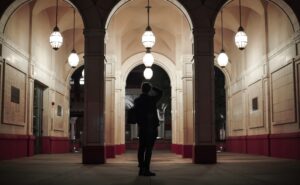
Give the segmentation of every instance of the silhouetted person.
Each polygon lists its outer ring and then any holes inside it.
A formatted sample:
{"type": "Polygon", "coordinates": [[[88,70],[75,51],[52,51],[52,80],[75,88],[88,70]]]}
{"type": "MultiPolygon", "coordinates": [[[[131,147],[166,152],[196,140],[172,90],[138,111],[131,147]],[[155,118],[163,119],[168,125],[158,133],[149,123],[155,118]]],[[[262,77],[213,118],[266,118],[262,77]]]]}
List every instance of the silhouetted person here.
{"type": "Polygon", "coordinates": [[[139,176],[155,176],[155,173],[150,171],[150,163],[152,154],[152,150],[158,133],[157,127],[159,126],[159,122],[157,114],[157,109],[156,104],[162,96],[162,92],[159,88],[152,87],[150,83],[143,83],[141,89],[142,87],[142,93],[139,97],[135,99],[134,104],[136,111],[136,116],[138,125],[139,135],[138,159],[139,167],[139,176]],[[151,88],[154,91],[155,95],[149,95],[151,88]]]}

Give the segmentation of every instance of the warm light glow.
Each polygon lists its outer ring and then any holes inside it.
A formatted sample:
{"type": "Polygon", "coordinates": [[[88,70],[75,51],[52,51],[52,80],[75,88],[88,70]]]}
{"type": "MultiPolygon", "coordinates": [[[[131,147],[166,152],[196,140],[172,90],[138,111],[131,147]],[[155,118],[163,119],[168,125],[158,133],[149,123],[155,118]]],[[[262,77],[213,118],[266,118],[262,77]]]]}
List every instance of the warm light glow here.
{"type": "Polygon", "coordinates": [[[63,42],[63,38],[60,32],[59,33],[59,28],[56,26],[53,30],[52,34],[50,36],[49,41],[51,45],[51,47],[55,50],[57,50],[62,46],[63,42]]]}
{"type": "Polygon", "coordinates": [[[143,76],[144,74],[145,79],[149,80],[150,79],[152,78],[153,74],[153,72],[151,68],[146,68],[144,71],[143,76]]]}
{"type": "Polygon", "coordinates": [[[74,68],[78,65],[79,61],[79,58],[75,50],[72,50],[71,53],[68,58],[68,62],[71,67],[74,68]]]}
{"type": "Polygon", "coordinates": [[[221,50],[221,51],[218,56],[217,61],[220,67],[221,65],[222,69],[224,67],[228,64],[228,57],[224,50],[221,50]]]}
{"type": "Polygon", "coordinates": [[[245,33],[243,28],[241,27],[239,27],[238,31],[235,36],[235,43],[237,47],[241,50],[245,49],[247,45],[248,41],[248,39],[246,33],[245,33]]]}
{"type": "Polygon", "coordinates": [[[145,48],[152,48],[155,44],[155,36],[150,27],[151,26],[148,26],[145,31],[143,35],[142,36],[142,43],[145,48]]]}
{"type": "Polygon", "coordinates": [[[80,77],[79,83],[80,85],[84,85],[85,81],[83,77],[81,79],[80,77]]]}
{"type": "Polygon", "coordinates": [[[151,67],[152,66],[154,62],[154,58],[151,52],[149,51],[147,51],[143,58],[143,62],[146,67],[151,67]]]}

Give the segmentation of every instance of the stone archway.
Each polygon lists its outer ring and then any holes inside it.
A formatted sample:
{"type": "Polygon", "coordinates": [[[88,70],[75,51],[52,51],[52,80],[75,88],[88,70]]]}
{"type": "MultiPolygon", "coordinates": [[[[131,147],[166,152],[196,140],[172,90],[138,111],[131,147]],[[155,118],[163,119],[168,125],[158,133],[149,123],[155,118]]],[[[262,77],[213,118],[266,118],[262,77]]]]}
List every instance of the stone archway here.
{"type": "MultiPolygon", "coordinates": [[[[162,68],[168,75],[170,79],[171,91],[171,96],[172,118],[172,143],[180,142],[179,141],[179,131],[180,133],[179,126],[177,125],[182,125],[182,120],[183,114],[176,114],[178,111],[178,102],[181,102],[182,97],[182,93],[181,96],[176,92],[183,87],[177,82],[181,74],[178,74],[176,67],[172,61],[168,58],[161,54],[157,53],[153,53],[153,54],[155,58],[155,64],[162,68]]],[[[123,64],[121,70],[122,72],[120,81],[121,87],[122,97],[125,97],[125,92],[126,80],[131,70],[137,66],[141,65],[142,64],[142,60],[141,60],[144,54],[143,53],[139,53],[127,59],[123,64]]],[[[125,115],[125,109],[121,109],[121,115],[125,115]]],[[[120,104],[125,105],[125,98],[121,99],[122,103],[120,104]]],[[[180,134],[181,136],[183,133],[180,134]]]]}

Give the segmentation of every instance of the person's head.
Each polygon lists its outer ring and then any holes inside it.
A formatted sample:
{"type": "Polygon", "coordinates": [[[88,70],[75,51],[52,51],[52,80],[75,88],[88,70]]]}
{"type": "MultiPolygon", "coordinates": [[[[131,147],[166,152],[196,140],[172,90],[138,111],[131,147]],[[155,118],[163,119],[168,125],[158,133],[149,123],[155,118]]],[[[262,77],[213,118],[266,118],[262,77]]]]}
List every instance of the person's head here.
{"type": "Polygon", "coordinates": [[[144,82],[143,84],[142,82],[142,87],[141,88],[143,93],[148,93],[151,89],[151,84],[148,82],[144,82]]]}

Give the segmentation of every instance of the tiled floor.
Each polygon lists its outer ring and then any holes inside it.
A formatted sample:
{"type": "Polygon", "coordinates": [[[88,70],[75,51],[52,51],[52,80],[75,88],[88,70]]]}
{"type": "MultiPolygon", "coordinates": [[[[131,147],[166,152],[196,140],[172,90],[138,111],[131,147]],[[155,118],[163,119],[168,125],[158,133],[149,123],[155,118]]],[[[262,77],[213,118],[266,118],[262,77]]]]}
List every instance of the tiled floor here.
{"type": "Polygon", "coordinates": [[[115,159],[109,159],[105,165],[85,165],[81,164],[81,154],[66,154],[44,155],[37,155],[32,157],[0,162],[0,185],[61,185],[159,185],[300,185],[300,161],[272,158],[260,156],[226,153],[218,153],[218,163],[213,165],[200,165],[192,164],[191,159],[183,159],[179,156],[165,151],[154,151],[152,170],[158,174],[154,177],[137,177],[137,171],[138,171],[135,151],[130,151],[125,154],[120,156],[115,159]]]}

